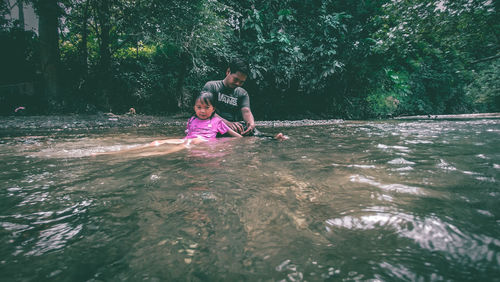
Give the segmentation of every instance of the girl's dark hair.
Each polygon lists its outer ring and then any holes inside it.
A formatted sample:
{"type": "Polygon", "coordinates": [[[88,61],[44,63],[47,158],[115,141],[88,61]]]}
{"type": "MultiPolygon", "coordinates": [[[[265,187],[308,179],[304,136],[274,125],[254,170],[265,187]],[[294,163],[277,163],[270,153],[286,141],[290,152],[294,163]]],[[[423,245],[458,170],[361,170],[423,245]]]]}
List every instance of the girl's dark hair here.
{"type": "Polygon", "coordinates": [[[203,91],[198,94],[198,95],[194,97],[193,102],[192,104],[194,105],[195,104],[197,100],[201,100],[202,103],[207,104],[214,106],[214,97],[212,93],[207,91],[203,91]]]}
{"type": "MultiPolygon", "coordinates": [[[[198,94],[199,95],[194,96],[193,103],[191,104],[195,105],[197,100],[200,100],[202,103],[210,105],[215,109],[214,102],[214,96],[211,92],[205,91],[203,91],[198,94]]],[[[193,108],[193,115],[195,118],[196,114],[193,108]]],[[[210,118],[211,118],[214,116],[215,112],[214,110],[210,118]]]]}

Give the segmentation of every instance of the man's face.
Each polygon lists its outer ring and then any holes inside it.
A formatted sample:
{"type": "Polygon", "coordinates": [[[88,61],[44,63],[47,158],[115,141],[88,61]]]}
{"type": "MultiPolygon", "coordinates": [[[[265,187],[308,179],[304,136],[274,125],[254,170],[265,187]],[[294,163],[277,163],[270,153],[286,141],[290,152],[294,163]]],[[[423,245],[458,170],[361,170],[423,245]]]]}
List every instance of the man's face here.
{"type": "Polygon", "coordinates": [[[231,73],[229,69],[228,69],[226,73],[226,77],[224,80],[224,82],[225,86],[226,86],[233,89],[237,87],[242,87],[247,78],[247,75],[238,71],[239,72],[233,73],[231,73]]]}

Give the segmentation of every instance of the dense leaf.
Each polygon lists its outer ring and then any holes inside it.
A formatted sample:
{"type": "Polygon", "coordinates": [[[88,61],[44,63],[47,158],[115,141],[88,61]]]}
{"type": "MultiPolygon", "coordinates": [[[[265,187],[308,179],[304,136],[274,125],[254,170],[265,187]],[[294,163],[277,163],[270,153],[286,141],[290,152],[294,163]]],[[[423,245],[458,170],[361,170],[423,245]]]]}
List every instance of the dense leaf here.
{"type": "MultiPolygon", "coordinates": [[[[461,113],[475,111],[495,111],[500,110],[498,84],[500,47],[499,38],[498,1],[478,0],[403,0],[399,1],[379,0],[350,1],[330,0],[254,0],[246,1],[224,0],[198,0],[192,1],[170,0],[54,0],[50,1],[30,0],[23,3],[34,6],[42,24],[39,35],[19,29],[17,21],[0,16],[0,36],[2,40],[2,88],[14,93],[16,87],[6,86],[15,83],[34,83],[40,104],[48,105],[53,111],[80,112],[108,111],[125,112],[131,107],[142,113],[178,112],[189,109],[190,97],[199,91],[206,81],[224,78],[228,60],[240,56],[250,64],[249,79],[245,86],[251,95],[252,109],[257,119],[316,117],[364,118],[416,114],[461,113]]],[[[3,0],[0,4],[0,13],[5,16],[12,10],[3,0]]],[[[9,113],[8,107],[2,107],[2,113],[9,113]]]]}

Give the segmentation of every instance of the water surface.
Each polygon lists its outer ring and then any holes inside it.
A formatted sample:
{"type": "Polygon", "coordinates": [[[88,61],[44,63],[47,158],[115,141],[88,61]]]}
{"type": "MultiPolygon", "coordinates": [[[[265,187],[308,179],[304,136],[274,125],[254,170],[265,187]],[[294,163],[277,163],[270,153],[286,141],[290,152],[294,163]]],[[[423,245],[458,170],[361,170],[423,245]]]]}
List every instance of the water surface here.
{"type": "Polygon", "coordinates": [[[53,117],[36,119],[22,118],[1,118],[0,134],[0,272],[4,281],[127,281],[214,280],[316,281],[331,280],[431,281],[440,280],[471,281],[497,281],[500,276],[500,119],[353,122],[345,121],[318,126],[270,127],[261,129],[269,133],[284,132],[291,138],[284,142],[258,138],[223,139],[167,155],[140,157],[129,154],[91,157],[92,153],[132,148],[166,136],[183,136],[182,123],[171,125],[153,120],[132,121],[116,125],[111,121],[98,122],[90,118],[53,117]]]}

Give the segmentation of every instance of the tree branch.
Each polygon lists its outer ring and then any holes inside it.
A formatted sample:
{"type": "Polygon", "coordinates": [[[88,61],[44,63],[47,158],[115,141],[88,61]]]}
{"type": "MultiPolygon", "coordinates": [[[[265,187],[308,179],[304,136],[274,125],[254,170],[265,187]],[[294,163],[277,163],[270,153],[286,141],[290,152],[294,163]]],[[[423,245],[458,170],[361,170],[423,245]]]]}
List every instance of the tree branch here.
{"type": "Polygon", "coordinates": [[[500,58],[500,53],[499,53],[496,55],[492,56],[476,60],[471,62],[471,64],[475,64],[477,63],[489,61],[497,58],[500,58]]]}

